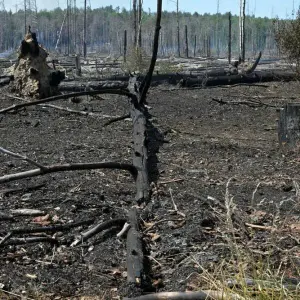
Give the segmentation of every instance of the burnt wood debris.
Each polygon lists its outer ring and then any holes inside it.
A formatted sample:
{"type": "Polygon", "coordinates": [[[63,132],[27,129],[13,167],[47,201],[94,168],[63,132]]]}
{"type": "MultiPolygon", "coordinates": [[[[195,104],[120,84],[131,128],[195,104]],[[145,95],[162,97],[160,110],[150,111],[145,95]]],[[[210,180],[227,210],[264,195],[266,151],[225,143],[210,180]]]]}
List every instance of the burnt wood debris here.
{"type": "MultiPolygon", "coordinates": [[[[112,227],[117,227],[120,231],[125,225],[122,235],[126,234],[126,249],[127,283],[120,288],[124,300],[203,299],[222,299],[226,296],[215,291],[148,293],[151,289],[147,272],[149,263],[146,259],[145,248],[145,243],[142,220],[147,220],[147,214],[152,211],[149,160],[151,153],[150,147],[152,142],[150,131],[153,127],[146,103],[147,94],[151,85],[161,83],[177,84],[180,88],[191,87],[205,87],[221,85],[230,85],[244,83],[256,83],[270,81],[288,81],[296,79],[294,73],[275,71],[271,72],[255,70],[262,56],[261,51],[251,67],[244,67],[238,62],[231,62],[231,53],[228,58],[229,66],[211,69],[201,68],[185,72],[162,74],[154,71],[157,56],[161,24],[162,0],[157,0],[157,15],[152,56],[148,71],[145,76],[137,76],[133,74],[129,74],[98,78],[89,78],[85,81],[81,78],[82,74],[80,63],[80,57],[76,56],[74,62],[65,63],[64,66],[76,69],[74,79],[65,80],[65,74],[55,68],[60,62],[52,60],[52,68],[47,61],[48,54],[44,48],[39,45],[35,33],[31,32],[30,25],[20,47],[18,59],[15,63],[13,74],[0,77],[0,86],[11,84],[12,90],[17,96],[7,96],[23,102],[0,109],[0,114],[15,113],[27,107],[35,105],[42,105],[59,100],[77,99],[82,96],[97,96],[107,94],[118,95],[128,99],[128,113],[123,116],[117,116],[108,121],[105,125],[130,117],[132,121],[132,163],[114,162],[115,161],[44,165],[31,158],[15,152],[11,149],[0,148],[1,153],[20,159],[35,167],[33,169],[17,173],[0,176],[0,184],[31,177],[57,172],[64,172],[76,170],[111,169],[129,172],[135,182],[136,190],[135,200],[128,212],[127,218],[120,217],[99,223],[93,218],[61,225],[36,227],[32,226],[12,229],[4,235],[0,241],[0,248],[4,248],[10,245],[20,245],[30,243],[50,243],[55,245],[61,242],[60,237],[34,237],[36,233],[62,232],[85,225],[91,226],[75,238],[68,246],[73,247],[79,246],[97,234],[112,227]],[[31,234],[25,239],[18,236],[23,234],[31,234]]],[[[135,37],[136,44],[141,33],[137,34],[137,15],[134,19],[135,37]]],[[[124,35],[124,61],[126,60],[127,44],[127,31],[124,35]]],[[[0,215],[0,220],[13,220],[15,216],[9,215],[0,215]]],[[[279,134],[284,144],[287,134],[282,128],[279,134]]],[[[186,57],[188,57],[187,25],[185,26],[186,38],[186,57]]],[[[184,215],[180,213],[174,203],[175,212],[183,217],[177,221],[184,220],[184,215]]],[[[237,299],[234,295],[228,294],[225,299],[237,299]]],[[[212,99],[221,104],[227,104],[224,100],[212,99]]],[[[80,112],[85,115],[94,115],[88,112],[80,112]]],[[[6,193],[12,193],[15,191],[7,189],[6,193]]],[[[57,106],[48,106],[53,108],[64,109],[57,106]]],[[[80,113],[79,111],[68,110],[69,112],[80,113]]],[[[98,69],[97,59],[94,66],[98,69]]],[[[285,115],[283,123],[288,121],[285,115]]],[[[36,189],[33,185],[27,189],[36,189]]],[[[134,4],[136,15],[136,0],[134,4]]],[[[85,47],[84,56],[87,56],[85,47]]]]}

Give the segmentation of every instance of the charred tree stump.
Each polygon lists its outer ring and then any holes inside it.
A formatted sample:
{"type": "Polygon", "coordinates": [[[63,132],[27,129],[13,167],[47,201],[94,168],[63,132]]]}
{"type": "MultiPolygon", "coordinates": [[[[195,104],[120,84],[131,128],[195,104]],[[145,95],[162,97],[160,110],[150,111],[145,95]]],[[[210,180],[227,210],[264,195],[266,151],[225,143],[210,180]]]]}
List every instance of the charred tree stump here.
{"type": "Polygon", "coordinates": [[[280,111],[278,126],[278,131],[279,143],[281,146],[292,147],[296,147],[300,145],[300,103],[289,103],[284,106],[280,111]]]}
{"type": "Polygon", "coordinates": [[[81,68],[80,61],[80,57],[81,56],[77,55],[75,57],[75,62],[76,74],[77,76],[81,76],[81,68]]]}
{"type": "Polygon", "coordinates": [[[57,93],[58,84],[64,79],[64,73],[49,68],[46,61],[48,54],[46,50],[39,45],[35,33],[32,33],[29,25],[28,31],[19,49],[19,55],[18,60],[15,66],[14,75],[14,81],[12,87],[12,91],[26,97],[43,98],[51,96],[57,93]]]}

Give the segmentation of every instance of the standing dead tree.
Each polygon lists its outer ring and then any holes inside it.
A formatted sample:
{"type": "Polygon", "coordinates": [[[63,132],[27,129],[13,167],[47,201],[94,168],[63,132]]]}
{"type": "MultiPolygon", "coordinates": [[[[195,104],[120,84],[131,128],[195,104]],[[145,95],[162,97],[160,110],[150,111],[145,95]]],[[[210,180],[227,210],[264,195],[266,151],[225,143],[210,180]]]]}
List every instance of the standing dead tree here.
{"type": "Polygon", "coordinates": [[[232,36],[231,38],[232,32],[232,23],[231,12],[229,12],[228,15],[228,62],[230,65],[231,61],[231,44],[232,36]]]}
{"type": "Polygon", "coordinates": [[[244,62],[245,60],[245,10],[246,0],[240,0],[240,7],[239,26],[239,52],[241,61],[244,62]]]}

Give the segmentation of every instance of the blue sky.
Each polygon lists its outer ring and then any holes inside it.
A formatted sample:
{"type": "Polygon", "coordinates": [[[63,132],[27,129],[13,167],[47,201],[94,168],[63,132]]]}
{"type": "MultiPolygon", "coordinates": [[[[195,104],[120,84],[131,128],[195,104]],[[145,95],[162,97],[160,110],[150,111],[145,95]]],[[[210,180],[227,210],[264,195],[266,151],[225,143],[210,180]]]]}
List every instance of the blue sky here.
{"type": "MultiPolygon", "coordinates": [[[[246,0],[247,3],[246,8],[246,12],[253,13],[257,16],[264,17],[264,16],[271,17],[279,16],[281,19],[292,15],[293,3],[295,8],[299,7],[300,0],[246,0]]],[[[209,13],[215,13],[217,10],[217,0],[179,0],[180,10],[191,12],[197,12],[201,14],[206,12],[209,13]]],[[[129,8],[132,0],[111,0],[107,1],[103,0],[87,0],[87,2],[93,8],[110,5],[117,8],[117,6],[129,8]]],[[[224,13],[225,12],[230,11],[234,14],[239,14],[239,0],[219,0],[220,6],[220,12],[224,13]]],[[[36,0],[38,9],[52,9],[58,6],[65,9],[67,0],[36,0]]],[[[20,0],[4,0],[6,9],[16,9],[16,7],[21,8],[24,1],[20,0]]],[[[156,0],[144,0],[144,9],[148,11],[149,7],[152,12],[156,10],[156,0]]],[[[163,0],[163,5],[165,10],[175,10],[176,7],[174,2],[175,0],[163,0]]],[[[83,6],[84,0],[76,0],[77,6],[83,6]]]]}

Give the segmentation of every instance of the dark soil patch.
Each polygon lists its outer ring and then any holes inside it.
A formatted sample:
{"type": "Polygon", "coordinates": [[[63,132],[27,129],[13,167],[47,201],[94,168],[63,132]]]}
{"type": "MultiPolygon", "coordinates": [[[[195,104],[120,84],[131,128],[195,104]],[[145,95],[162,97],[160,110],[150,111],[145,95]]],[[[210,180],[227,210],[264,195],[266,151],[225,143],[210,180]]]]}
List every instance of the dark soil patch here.
{"type": "MultiPolygon", "coordinates": [[[[270,83],[268,88],[251,86],[230,87],[190,90],[173,90],[168,86],[161,86],[151,89],[147,100],[150,107],[152,130],[150,145],[152,159],[150,173],[154,181],[152,195],[152,214],[145,225],[145,238],[151,270],[149,274],[155,291],[183,291],[190,287],[191,275],[202,271],[199,267],[211,270],[226,257],[231,257],[230,249],[224,241],[226,234],[226,197],[231,199],[236,207],[235,213],[231,215],[242,246],[265,251],[266,232],[253,232],[250,237],[244,221],[268,226],[273,224],[276,216],[288,224],[299,224],[299,163],[298,150],[279,149],[277,133],[277,112],[275,106],[279,108],[300,90],[296,82],[286,83],[270,83]],[[250,97],[267,105],[256,107],[235,103],[239,101],[247,101],[250,97]],[[219,104],[212,98],[227,100],[229,104],[219,104]],[[262,211],[266,220],[252,212],[262,211]],[[151,147],[160,148],[156,156],[151,147]],[[179,210],[174,212],[174,202],[179,210]]],[[[104,299],[112,299],[119,294],[120,287],[126,282],[126,243],[115,238],[119,228],[114,228],[96,236],[81,247],[69,248],[74,237],[89,227],[85,226],[58,234],[62,239],[61,245],[41,244],[2,247],[0,254],[1,263],[0,282],[4,290],[36,298],[38,294],[49,300],[56,297],[100,296],[104,299]]],[[[107,119],[79,116],[47,107],[39,106],[0,116],[0,138],[2,147],[27,156],[43,164],[102,161],[132,162],[132,125],[130,121],[122,121],[103,128],[107,119]]],[[[43,210],[49,214],[52,225],[95,218],[95,224],[114,218],[126,217],[129,208],[134,205],[135,185],[128,173],[121,171],[95,170],[58,173],[22,180],[0,185],[0,205],[1,213],[9,214],[10,209],[25,208],[34,208],[43,210]],[[5,193],[5,189],[24,188],[20,191],[5,193]],[[27,191],[29,187],[40,184],[40,188],[27,191]]],[[[54,103],[76,109],[84,109],[108,115],[122,115],[128,113],[127,99],[115,96],[102,96],[108,100],[84,99],[78,104],[68,101],[54,103]]],[[[5,155],[0,155],[0,171],[3,175],[33,168],[26,163],[5,155]]],[[[1,237],[5,236],[10,229],[32,225],[33,217],[17,217],[10,221],[1,221],[1,237]]],[[[279,248],[288,249],[299,246],[292,241],[283,240],[279,248]]],[[[0,100],[1,108],[11,105],[12,101],[3,96],[0,100]]],[[[279,256],[277,252],[271,252],[275,263],[279,256]]],[[[299,264],[298,258],[294,256],[294,263],[299,264]]],[[[287,262],[286,269],[291,267],[287,262]]],[[[291,275],[296,275],[289,269],[291,275]]]]}

